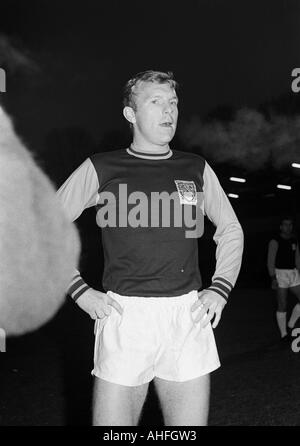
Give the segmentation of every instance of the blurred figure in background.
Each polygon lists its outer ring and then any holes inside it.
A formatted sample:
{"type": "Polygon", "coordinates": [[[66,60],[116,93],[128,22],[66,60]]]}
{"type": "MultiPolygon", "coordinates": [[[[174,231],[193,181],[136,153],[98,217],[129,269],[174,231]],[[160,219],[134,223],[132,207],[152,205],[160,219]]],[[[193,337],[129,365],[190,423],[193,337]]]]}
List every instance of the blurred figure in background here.
{"type": "Polygon", "coordinates": [[[300,315],[300,276],[299,272],[300,264],[299,246],[298,241],[294,233],[294,226],[292,217],[287,216],[281,219],[280,226],[280,230],[279,234],[272,238],[269,243],[268,252],[268,270],[271,280],[272,289],[276,290],[277,304],[276,318],[282,342],[289,342],[290,338],[290,332],[294,327],[300,315]],[[287,324],[287,305],[288,289],[292,292],[299,301],[294,307],[289,320],[287,324]]]}

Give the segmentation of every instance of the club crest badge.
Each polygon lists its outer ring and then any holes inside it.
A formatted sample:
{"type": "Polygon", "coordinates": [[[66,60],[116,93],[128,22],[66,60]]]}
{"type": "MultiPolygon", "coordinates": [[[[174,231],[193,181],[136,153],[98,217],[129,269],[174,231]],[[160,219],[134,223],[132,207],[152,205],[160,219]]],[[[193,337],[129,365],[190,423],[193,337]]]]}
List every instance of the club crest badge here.
{"type": "Polygon", "coordinates": [[[197,203],[197,195],[196,186],[194,182],[195,181],[175,180],[175,183],[178,191],[180,202],[180,204],[185,204],[196,205],[197,203]]]}

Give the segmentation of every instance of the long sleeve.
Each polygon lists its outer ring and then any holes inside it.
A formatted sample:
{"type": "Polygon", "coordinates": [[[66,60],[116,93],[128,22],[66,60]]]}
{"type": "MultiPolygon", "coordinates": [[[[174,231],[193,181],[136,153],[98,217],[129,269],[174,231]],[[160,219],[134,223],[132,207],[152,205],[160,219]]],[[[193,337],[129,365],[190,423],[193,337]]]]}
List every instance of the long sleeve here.
{"type": "Polygon", "coordinates": [[[214,172],[206,161],[203,177],[204,183],[203,187],[204,197],[204,213],[209,219],[216,226],[216,230],[213,239],[217,245],[216,254],[216,267],[215,272],[212,278],[212,283],[209,288],[217,293],[227,300],[230,292],[235,284],[240,270],[242,258],[244,240],[242,228],[231,205],[214,172]]]}
{"type": "MultiPolygon", "coordinates": [[[[59,189],[57,195],[70,221],[74,221],[81,215],[84,210],[97,204],[99,196],[98,192],[99,184],[97,174],[91,160],[88,158],[77,168],[59,189]]],[[[79,271],[75,270],[74,274],[68,289],[68,294],[76,301],[86,290],[90,288],[84,281],[80,275],[79,271]]]]}
{"type": "Polygon", "coordinates": [[[269,243],[268,249],[268,253],[267,264],[269,274],[271,277],[275,275],[275,264],[276,256],[278,249],[278,243],[276,240],[272,239],[269,243]]]}
{"type": "Polygon", "coordinates": [[[300,272],[300,257],[299,244],[297,241],[297,245],[295,257],[295,263],[296,267],[300,272]]]}
{"type": "Polygon", "coordinates": [[[99,187],[98,177],[93,164],[89,158],[88,158],[76,169],[57,191],[57,195],[60,200],[65,211],[70,220],[73,221],[77,219],[85,209],[96,205],[98,201],[99,197],[98,191],[99,187]]]}

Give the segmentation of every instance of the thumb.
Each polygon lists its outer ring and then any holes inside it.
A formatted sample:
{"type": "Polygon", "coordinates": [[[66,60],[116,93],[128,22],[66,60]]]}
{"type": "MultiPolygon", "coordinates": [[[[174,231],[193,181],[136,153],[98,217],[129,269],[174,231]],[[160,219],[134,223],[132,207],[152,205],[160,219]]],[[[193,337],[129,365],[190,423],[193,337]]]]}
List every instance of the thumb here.
{"type": "Polygon", "coordinates": [[[123,312],[123,310],[119,303],[115,300],[108,296],[107,300],[107,304],[114,308],[120,313],[121,316],[123,312]]]}

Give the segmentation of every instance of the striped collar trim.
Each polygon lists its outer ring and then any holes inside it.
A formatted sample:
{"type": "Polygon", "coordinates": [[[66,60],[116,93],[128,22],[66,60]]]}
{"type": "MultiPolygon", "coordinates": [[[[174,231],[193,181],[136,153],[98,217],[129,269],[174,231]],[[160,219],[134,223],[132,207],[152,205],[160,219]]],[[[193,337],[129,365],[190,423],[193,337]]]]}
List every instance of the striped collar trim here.
{"type": "Polygon", "coordinates": [[[126,149],[127,153],[138,158],[146,159],[151,160],[161,160],[170,158],[173,154],[172,150],[170,149],[166,152],[162,154],[149,153],[137,151],[135,150],[130,146],[130,147],[126,149]]]}

